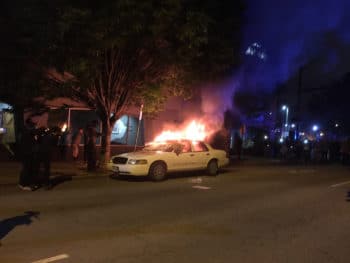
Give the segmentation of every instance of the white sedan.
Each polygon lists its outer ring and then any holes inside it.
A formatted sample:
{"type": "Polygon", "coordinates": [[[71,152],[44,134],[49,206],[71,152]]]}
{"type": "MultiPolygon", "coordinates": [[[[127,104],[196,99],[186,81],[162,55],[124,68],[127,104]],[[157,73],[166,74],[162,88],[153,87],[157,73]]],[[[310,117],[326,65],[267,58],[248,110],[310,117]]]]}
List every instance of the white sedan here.
{"type": "Polygon", "coordinates": [[[131,152],[113,156],[111,160],[110,166],[114,174],[120,176],[124,175],[135,176],[144,176],[148,175],[152,180],[157,181],[163,180],[168,172],[173,172],[199,170],[207,170],[209,175],[217,175],[219,169],[229,163],[226,152],[222,150],[214,149],[207,143],[200,141],[178,140],[180,141],[169,141],[158,143],[152,143],[145,146],[141,151],[131,152]]]}

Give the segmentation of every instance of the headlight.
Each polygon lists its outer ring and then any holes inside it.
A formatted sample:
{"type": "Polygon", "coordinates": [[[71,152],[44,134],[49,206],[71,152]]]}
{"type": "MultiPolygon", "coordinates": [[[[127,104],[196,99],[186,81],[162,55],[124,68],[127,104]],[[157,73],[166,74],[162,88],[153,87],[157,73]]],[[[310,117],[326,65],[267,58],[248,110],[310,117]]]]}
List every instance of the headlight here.
{"type": "Polygon", "coordinates": [[[139,164],[147,164],[147,160],[140,160],[130,159],[128,162],[128,164],[134,165],[139,164]]]}

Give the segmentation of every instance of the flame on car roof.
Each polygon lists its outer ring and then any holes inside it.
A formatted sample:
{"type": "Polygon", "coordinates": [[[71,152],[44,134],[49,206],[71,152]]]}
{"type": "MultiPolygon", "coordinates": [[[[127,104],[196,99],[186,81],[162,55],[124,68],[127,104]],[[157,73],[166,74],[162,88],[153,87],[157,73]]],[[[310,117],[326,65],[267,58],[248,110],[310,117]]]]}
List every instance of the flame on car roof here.
{"type": "Polygon", "coordinates": [[[169,130],[162,131],[154,140],[154,142],[179,141],[183,140],[198,141],[203,141],[208,136],[208,132],[206,130],[205,125],[195,120],[192,120],[189,124],[182,129],[179,129],[175,131],[169,130]]]}

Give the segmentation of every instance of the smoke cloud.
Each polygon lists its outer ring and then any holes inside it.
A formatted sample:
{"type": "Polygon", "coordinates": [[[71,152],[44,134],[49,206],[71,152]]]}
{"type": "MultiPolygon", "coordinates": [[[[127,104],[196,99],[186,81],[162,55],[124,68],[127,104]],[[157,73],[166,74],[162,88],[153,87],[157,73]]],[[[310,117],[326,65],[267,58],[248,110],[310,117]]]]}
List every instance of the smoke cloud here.
{"type": "Polygon", "coordinates": [[[271,0],[249,0],[245,16],[246,20],[241,52],[243,59],[243,65],[235,73],[232,78],[222,82],[209,84],[203,87],[201,95],[196,101],[202,106],[188,110],[186,120],[194,118],[203,122],[212,130],[219,130],[223,125],[225,111],[230,110],[234,114],[238,114],[231,101],[236,90],[243,90],[259,92],[264,91],[273,91],[278,83],[283,83],[298,72],[300,66],[308,65],[313,61],[319,63],[313,71],[313,84],[317,85],[317,78],[319,83],[324,83],[326,77],[331,78],[336,74],[341,75],[350,70],[350,17],[347,13],[350,8],[350,0],[335,0],[331,1],[319,0],[295,0],[291,1],[271,0]],[[258,49],[256,53],[246,54],[247,48],[251,46],[258,49]]]}

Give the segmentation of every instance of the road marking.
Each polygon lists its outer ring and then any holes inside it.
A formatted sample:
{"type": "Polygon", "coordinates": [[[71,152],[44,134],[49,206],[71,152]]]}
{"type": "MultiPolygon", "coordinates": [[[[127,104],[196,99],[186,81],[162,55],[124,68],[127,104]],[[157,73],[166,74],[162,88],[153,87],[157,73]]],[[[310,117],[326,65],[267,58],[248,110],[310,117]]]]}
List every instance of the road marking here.
{"type": "Polygon", "coordinates": [[[192,186],[192,188],[193,188],[205,190],[211,189],[211,187],[202,186],[196,185],[192,186]]]}
{"type": "Polygon", "coordinates": [[[350,181],[346,181],[346,182],[339,183],[337,184],[331,185],[331,187],[336,187],[348,184],[350,184],[350,181]]]}
{"type": "Polygon", "coordinates": [[[32,262],[33,263],[45,263],[61,260],[67,258],[69,258],[69,255],[65,254],[60,254],[62,255],[58,255],[53,257],[47,258],[32,262]]]}
{"type": "Polygon", "coordinates": [[[289,170],[288,172],[293,174],[300,173],[313,173],[316,171],[313,169],[302,169],[298,170],[289,170]]]}
{"type": "Polygon", "coordinates": [[[202,181],[203,181],[201,177],[197,177],[199,178],[191,179],[191,183],[202,183],[202,181]]]}

